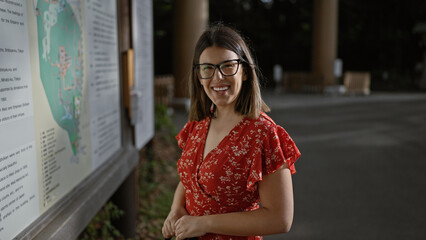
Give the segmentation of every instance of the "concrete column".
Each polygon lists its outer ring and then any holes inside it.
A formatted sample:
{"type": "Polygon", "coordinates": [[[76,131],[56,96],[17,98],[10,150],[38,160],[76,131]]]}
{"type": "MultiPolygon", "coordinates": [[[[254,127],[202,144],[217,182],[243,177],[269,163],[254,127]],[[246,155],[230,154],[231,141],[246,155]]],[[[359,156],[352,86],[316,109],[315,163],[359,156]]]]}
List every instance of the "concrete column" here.
{"type": "MultiPolygon", "coordinates": [[[[425,90],[426,90],[426,49],[424,49],[423,56],[423,68],[422,75],[420,79],[419,85],[420,89],[425,90]]],[[[426,33],[423,33],[423,43],[426,44],[426,33]]]]}
{"type": "Polygon", "coordinates": [[[313,73],[320,75],[323,79],[322,85],[324,86],[336,84],[333,71],[334,65],[334,61],[337,55],[337,43],[338,21],[338,0],[314,0],[314,12],[313,43],[312,66],[313,73]]]}
{"type": "Polygon", "coordinates": [[[208,23],[209,13],[209,0],[175,0],[174,33],[173,67],[173,69],[175,80],[175,97],[180,98],[188,98],[187,83],[192,66],[192,60],[195,44],[201,34],[205,29],[208,23]]]}

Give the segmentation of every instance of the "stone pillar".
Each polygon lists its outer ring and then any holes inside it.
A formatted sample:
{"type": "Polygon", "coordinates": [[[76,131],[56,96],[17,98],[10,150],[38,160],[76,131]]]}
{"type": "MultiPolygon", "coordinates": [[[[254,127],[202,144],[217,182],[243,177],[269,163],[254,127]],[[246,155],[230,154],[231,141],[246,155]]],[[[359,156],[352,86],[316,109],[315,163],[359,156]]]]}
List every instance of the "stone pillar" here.
{"type": "Polygon", "coordinates": [[[337,56],[337,43],[338,21],[338,0],[314,0],[314,12],[313,43],[312,66],[313,73],[322,77],[322,85],[324,86],[336,84],[334,76],[334,62],[337,56]]]}
{"type": "MultiPolygon", "coordinates": [[[[426,90],[426,49],[424,49],[423,56],[423,68],[422,73],[419,84],[419,88],[422,90],[426,90]]],[[[426,33],[423,33],[423,37],[422,35],[423,40],[423,44],[425,44],[426,46],[426,33]]]]}
{"type": "MultiPolygon", "coordinates": [[[[423,47],[423,56],[422,73],[419,80],[419,88],[422,90],[426,90],[426,48],[423,47]]],[[[421,34],[422,36],[423,44],[426,45],[426,22],[419,22],[414,26],[413,31],[414,33],[421,34]]]]}
{"type": "Polygon", "coordinates": [[[188,97],[187,83],[192,66],[192,60],[195,44],[201,34],[205,29],[208,23],[209,13],[209,0],[176,0],[174,5],[175,9],[174,22],[174,39],[173,62],[173,69],[175,80],[175,98],[187,98],[188,97]]]}

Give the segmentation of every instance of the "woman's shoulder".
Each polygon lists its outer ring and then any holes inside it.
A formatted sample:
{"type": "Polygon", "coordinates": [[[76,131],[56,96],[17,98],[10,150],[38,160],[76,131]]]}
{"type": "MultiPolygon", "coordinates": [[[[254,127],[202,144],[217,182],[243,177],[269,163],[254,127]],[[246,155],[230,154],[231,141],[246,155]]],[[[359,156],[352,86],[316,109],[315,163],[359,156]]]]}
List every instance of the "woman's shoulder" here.
{"type": "Polygon", "coordinates": [[[206,117],[206,118],[199,120],[194,120],[189,119],[184,126],[184,127],[187,126],[196,126],[206,122],[207,121],[209,121],[209,117],[206,117]]]}
{"type": "Polygon", "coordinates": [[[184,149],[185,146],[187,141],[193,136],[199,135],[206,124],[207,119],[203,119],[205,120],[198,121],[192,120],[194,121],[188,121],[183,127],[176,137],[178,144],[181,149],[184,149]]]}
{"type": "Polygon", "coordinates": [[[260,112],[259,118],[264,122],[271,125],[276,126],[276,124],[271,117],[269,117],[266,113],[262,112],[260,112]]]}
{"type": "Polygon", "coordinates": [[[259,117],[253,120],[255,126],[257,127],[264,128],[265,130],[269,129],[273,129],[273,128],[277,127],[277,125],[273,120],[273,119],[269,117],[266,113],[262,112],[260,112],[259,117]]]}
{"type": "Polygon", "coordinates": [[[246,117],[242,124],[243,126],[240,130],[241,135],[249,134],[250,136],[254,134],[254,135],[258,136],[257,138],[261,136],[264,136],[261,138],[269,137],[273,135],[277,130],[278,125],[266,114],[262,111],[257,118],[252,118],[246,117]]]}
{"type": "Polygon", "coordinates": [[[184,133],[189,134],[195,131],[199,131],[206,127],[208,125],[209,119],[210,118],[206,118],[204,119],[199,121],[193,120],[188,121],[183,127],[181,130],[181,133],[184,133]]]}

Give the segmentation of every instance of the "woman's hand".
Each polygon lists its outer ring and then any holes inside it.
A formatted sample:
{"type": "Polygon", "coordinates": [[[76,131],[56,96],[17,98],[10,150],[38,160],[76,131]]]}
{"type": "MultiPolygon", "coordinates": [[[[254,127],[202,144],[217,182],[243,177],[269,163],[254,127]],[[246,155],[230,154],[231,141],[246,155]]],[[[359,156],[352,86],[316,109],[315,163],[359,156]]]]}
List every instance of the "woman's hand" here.
{"type": "Polygon", "coordinates": [[[175,224],[175,232],[176,240],[183,240],[189,238],[202,236],[206,234],[207,233],[205,224],[203,222],[203,217],[196,217],[187,215],[180,218],[175,224]]]}
{"type": "Polygon", "coordinates": [[[163,225],[162,232],[163,236],[167,239],[172,237],[176,235],[175,232],[175,223],[182,217],[188,214],[184,207],[180,207],[176,209],[172,209],[169,213],[163,225]]]}

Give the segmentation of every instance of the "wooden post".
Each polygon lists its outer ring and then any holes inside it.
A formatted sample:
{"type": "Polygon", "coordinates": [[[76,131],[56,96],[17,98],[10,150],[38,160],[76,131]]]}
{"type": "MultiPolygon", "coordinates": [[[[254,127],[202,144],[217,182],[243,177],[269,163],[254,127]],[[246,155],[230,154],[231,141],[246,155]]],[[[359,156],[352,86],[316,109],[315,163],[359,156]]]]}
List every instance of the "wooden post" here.
{"type": "Polygon", "coordinates": [[[196,42],[208,23],[209,14],[208,10],[209,0],[179,0],[175,1],[174,34],[173,64],[175,80],[175,97],[180,98],[187,98],[187,82],[191,68],[193,53],[196,42]]]}
{"type": "Polygon", "coordinates": [[[322,85],[324,86],[336,84],[334,77],[334,64],[337,54],[337,43],[338,21],[338,0],[314,0],[314,18],[313,41],[312,68],[314,74],[321,76],[323,80],[322,85]]]}
{"type": "MultiPolygon", "coordinates": [[[[135,237],[136,233],[138,206],[138,167],[136,166],[127,177],[110,199],[119,209],[124,211],[124,215],[117,220],[113,221],[114,226],[123,234],[125,238],[130,238],[135,237]]],[[[117,6],[118,10],[119,37],[120,53],[124,52],[132,47],[131,24],[131,0],[118,0],[117,6]]]]}

